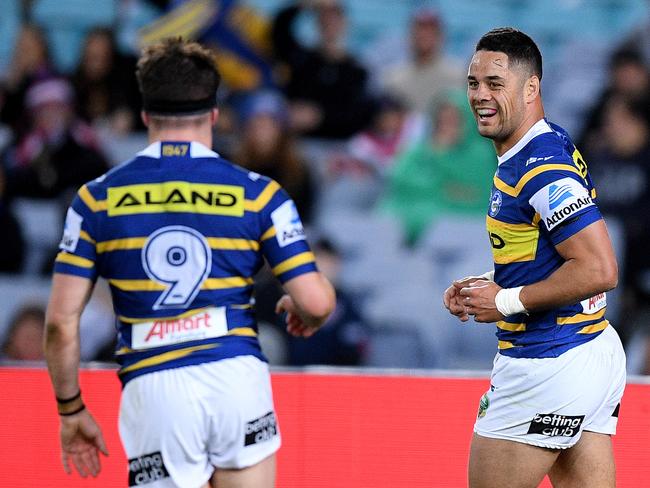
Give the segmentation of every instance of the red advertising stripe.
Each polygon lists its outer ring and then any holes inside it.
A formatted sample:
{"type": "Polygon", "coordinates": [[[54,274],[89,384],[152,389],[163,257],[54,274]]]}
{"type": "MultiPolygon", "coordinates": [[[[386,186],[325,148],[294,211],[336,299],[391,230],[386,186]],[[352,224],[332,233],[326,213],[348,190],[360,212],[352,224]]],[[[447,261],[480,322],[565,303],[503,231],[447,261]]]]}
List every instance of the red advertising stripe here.
{"type": "MultiPolygon", "coordinates": [[[[278,459],[278,488],[336,488],[453,487],[466,486],[466,468],[471,432],[480,397],[489,385],[487,379],[474,379],[397,376],[294,373],[273,374],[273,383],[283,443],[278,459]]],[[[81,380],[85,401],[102,427],[111,456],[103,461],[103,471],[97,479],[82,479],[77,475],[67,476],[61,467],[58,440],[58,422],[51,388],[45,369],[0,368],[0,383],[3,387],[0,399],[0,485],[16,488],[51,487],[91,487],[126,486],[126,462],[117,431],[120,386],[113,370],[83,370],[81,380]]],[[[619,488],[637,488],[645,485],[650,476],[650,385],[629,384],[621,408],[618,434],[614,439],[619,488]]]]}

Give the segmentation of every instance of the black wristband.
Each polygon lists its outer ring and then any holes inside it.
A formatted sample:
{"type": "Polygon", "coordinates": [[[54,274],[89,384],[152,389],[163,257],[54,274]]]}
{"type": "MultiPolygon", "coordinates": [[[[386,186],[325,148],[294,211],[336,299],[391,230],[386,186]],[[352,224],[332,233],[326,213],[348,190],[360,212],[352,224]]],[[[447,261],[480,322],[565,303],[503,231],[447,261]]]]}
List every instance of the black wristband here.
{"type": "Polygon", "coordinates": [[[58,414],[61,416],[71,416],[81,412],[82,411],[87,407],[83,404],[79,407],[79,408],[73,411],[64,413],[59,412],[58,414]]]}
{"type": "Polygon", "coordinates": [[[78,393],[71,397],[67,398],[65,398],[55,397],[57,402],[57,403],[62,404],[69,403],[81,397],[81,390],[79,390],[78,393]]]}

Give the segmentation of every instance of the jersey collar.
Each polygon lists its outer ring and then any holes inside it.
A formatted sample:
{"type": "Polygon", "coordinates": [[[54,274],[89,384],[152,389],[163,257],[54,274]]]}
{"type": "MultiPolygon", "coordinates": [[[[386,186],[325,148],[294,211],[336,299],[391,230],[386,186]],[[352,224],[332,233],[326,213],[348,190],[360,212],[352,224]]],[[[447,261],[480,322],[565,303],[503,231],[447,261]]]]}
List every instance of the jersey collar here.
{"type": "MultiPolygon", "coordinates": [[[[190,158],[220,158],[219,154],[211,150],[202,144],[194,141],[190,143],[190,158]]],[[[143,150],[137,153],[137,156],[141,156],[158,159],[161,157],[161,141],[156,141],[143,150]]]]}
{"type": "Polygon", "coordinates": [[[499,165],[511,158],[520,151],[534,138],[542,134],[547,133],[552,131],[546,120],[542,118],[532,126],[516,144],[502,155],[497,157],[499,165]]]}

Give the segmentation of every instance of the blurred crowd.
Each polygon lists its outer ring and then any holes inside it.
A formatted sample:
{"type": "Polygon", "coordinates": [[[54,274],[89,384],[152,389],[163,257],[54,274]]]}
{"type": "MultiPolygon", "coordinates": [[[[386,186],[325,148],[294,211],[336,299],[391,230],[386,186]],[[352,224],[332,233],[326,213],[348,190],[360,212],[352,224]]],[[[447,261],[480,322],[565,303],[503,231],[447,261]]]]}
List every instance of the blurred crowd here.
{"type": "MultiPolygon", "coordinates": [[[[412,275],[404,264],[413,254],[431,262],[431,241],[446,238],[433,230],[440,221],[481,221],[486,210],[496,159],[491,143],[479,136],[465,97],[466,60],[451,57],[446,47],[445,23],[439,11],[428,6],[412,9],[402,38],[405,48],[397,60],[368,64],[348,48],[349,4],[341,0],[306,0],[286,3],[268,17],[237,0],[114,0],[121,10],[150,12],[152,17],[130,36],[127,28],[119,23],[88,25],[73,64],[57,62],[50,49],[55,27],[38,24],[35,12],[46,0],[15,0],[19,28],[14,32],[11,60],[0,72],[0,239],[0,273],[8,289],[16,276],[47,280],[57,243],[42,236],[59,232],[65,210],[77,188],[131,155],[121,148],[139,150],[147,141],[140,117],[141,103],[134,74],[139,45],[173,34],[195,38],[214,48],[225,82],[220,94],[215,150],[233,162],[278,180],[293,197],[310,235],[320,266],[337,285],[339,303],[329,325],[310,341],[288,339],[272,309],[280,288],[263,270],[257,281],[256,299],[262,337],[272,363],[298,365],[315,364],[405,366],[408,361],[391,365],[391,342],[400,331],[384,327],[368,311],[374,273],[392,262],[385,255],[395,251],[397,267],[390,269],[394,308],[410,306],[400,282],[410,284],[424,266],[416,262],[412,275]],[[349,246],[350,233],[337,232],[356,218],[366,225],[375,218],[382,233],[367,237],[367,248],[349,246]],[[377,338],[383,333],[388,345],[386,354],[377,338]],[[302,34],[306,22],[311,22],[311,38],[302,34]],[[388,229],[396,229],[393,251],[388,229]]],[[[641,25],[610,51],[605,86],[572,134],[596,182],[600,209],[620,228],[621,285],[611,319],[636,353],[634,372],[650,373],[650,312],[650,256],[645,250],[650,234],[650,26],[641,25]]],[[[43,302],[26,297],[23,304],[0,299],[0,307],[13,310],[13,318],[0,327],[3,358],[15,360],[39,360],[43,323],[43,302]]],[[[112,336],[110,297],[102,285],[82,326],[88,345],[81,355],[86,360],[110,360],[112,336]]],[[[436,325],[434,337],[420,339],[429,324],[419,325],[413,344],[426,348],[416,366],[447,367],[464,363],[444,362],[427,343],[444,343],[445,329],[436,325]]],[[[78,2],[62,1],[54,5],[78,7],[78,2]]],[[[494,353],[494,343],[482,344],[489,355],[494,353]]],[[[438,305],[439,296],[421,300],[438,305]]],[[[419,291],[439,292],[434,284],[419,291]]],[[[487,247],[487,240],[472,245],[487,247]]],[[[489,358],[479,366],[489,368],[489,358]]]]}

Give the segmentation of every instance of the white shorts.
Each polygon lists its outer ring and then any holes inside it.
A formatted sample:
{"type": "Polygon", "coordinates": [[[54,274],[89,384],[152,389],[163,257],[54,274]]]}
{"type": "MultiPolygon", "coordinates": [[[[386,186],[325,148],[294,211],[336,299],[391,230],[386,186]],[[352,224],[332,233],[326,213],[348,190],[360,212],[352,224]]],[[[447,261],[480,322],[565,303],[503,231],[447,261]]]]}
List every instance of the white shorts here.
{"type": "Polygon", "coordinates": [[[146,374],[127,382],[122,394],[119,419],[119,431],[128,460],[129,486],[145,486],[149,488],[198,488],[209,480],[215,468],[242,468],[254,465],[279,450],[281,441],[274,410],[268,365],[253,356],[240,356],[234,358],[146,374]]]}
{"type": "Polygon", "coordinates": [[[515,441],[547,448],[570,448],[580,439],[582,431],[588,431],[615,435],[619,406],[624,391],[626,376],[625,354],[618,335],[612,326],[608,326],[598,337],[568,351],[556,358],[514,358],[497,354],[491,378],[490,390],[481,398],[474,432],[481,436],[515,441]]]}

